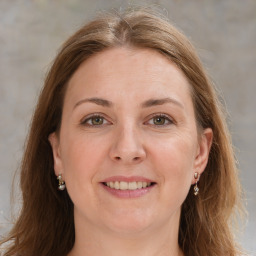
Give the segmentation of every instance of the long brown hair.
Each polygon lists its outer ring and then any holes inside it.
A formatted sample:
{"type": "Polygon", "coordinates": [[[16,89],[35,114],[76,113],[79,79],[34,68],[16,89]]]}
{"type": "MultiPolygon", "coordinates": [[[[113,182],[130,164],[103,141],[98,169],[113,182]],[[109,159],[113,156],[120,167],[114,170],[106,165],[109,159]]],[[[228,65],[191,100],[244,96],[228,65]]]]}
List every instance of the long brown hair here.
{"type": "Polygon", "coordinates": [[[126,46],[141,48],[150,48],[161,53],[180,68],[186,76],[191,86],[192,96],[198,127],[203,128],[212,127],[214,136],[207,166],[200,180],[200,194],[196,198],[191,190],[182,206],[179,234],[179,244],[186,256],[230,256],[239,255],[232,233],[230,220],[233,214],[235,206],[240,206],[240,198],[241,190],[237,175],[237,170],[232,145],[221,107],[212,85],[207,76],[193,47],[186,37],[175,28],[164,18],[157,15],[151,10],[140,9],[138,10],[129,10],[121,14],[116,12],[105,14],[85,25],[71,37],[67,41],[62,47],[53,64],[48,74],[35,111],[21,167],[21,175],[20,184],[23,197],[23,206],[19,217],[8,237],[1,241],[1,245],[8,241],[9,246],[4,255],[35,256],[54,256],[66,255],[72,248],[75,240],[73,212],[73,205],[66,191],[61,192],[57,191],[57,183],[53,168],[53,160],[51,147],[48,141],[49,134],[59,129],[61,122],[63,100],[67,83],[80,64],[91,56],[108,48],[126,46]]]}

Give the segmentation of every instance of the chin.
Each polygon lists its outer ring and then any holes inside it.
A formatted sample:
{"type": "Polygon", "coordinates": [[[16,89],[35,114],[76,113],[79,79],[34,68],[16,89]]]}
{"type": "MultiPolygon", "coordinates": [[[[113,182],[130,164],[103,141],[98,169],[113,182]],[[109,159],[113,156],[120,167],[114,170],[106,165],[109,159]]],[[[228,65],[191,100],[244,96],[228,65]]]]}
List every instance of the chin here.
{"type": "Polygon", "coordinates": [[[125,223],[119,223],[114,226],[109,227],[112,231],[121,235],[128,235],[137,233],[142,233],[147,230],[150,226],[151,225],[147,225],[140,223],[138,225],[138,222],[134,223],[136,222],[130,223],[132,222],[129,222],[125,223]]]}
{"type": "Polygon", "coordinates": [[[109,229],[111,229],[116,232],[126,234],[139,233],[149,229],[150,227],[154,225],[154,221],[158,218],[154,218],[152,214],[151,216],[145,214],[145,212],[143,213],[134,211],[131,213],[127,212],[123,212],[123,214],[118,214],[112,215],[112,217],[108,222],[107,220],[107,225],[109,229]]]}

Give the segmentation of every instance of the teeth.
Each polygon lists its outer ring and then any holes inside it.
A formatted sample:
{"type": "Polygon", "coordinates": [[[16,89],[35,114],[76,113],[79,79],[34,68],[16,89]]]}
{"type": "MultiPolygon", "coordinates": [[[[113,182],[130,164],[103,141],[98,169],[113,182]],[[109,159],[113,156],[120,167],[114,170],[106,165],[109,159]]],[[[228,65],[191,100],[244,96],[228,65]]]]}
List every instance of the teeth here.
{"type": "Polygon", "coordinates": [[[135,182],[137,181],[131,182],[120,181],[117,181],[113,182],[108,182],[104,184],[108,186],[109,187],[114,189],[127,190],[134,190],[148,187],[153,184],[150,182],[135,182]]]}
{"type": "Polygon", "coordinates": [[[129,185],[128,186],[129,190],[133,190],[137,189],[137,183],[135,182],[131,182],[127,184],[129,185]]]}
{"type": "Polygon", "coordinates": [[[119,188],[121,189],[119,190],[127,190],[129,185],[127,182],[125,182],[121,181],[120,184],[119,188]]]}
{"type": "Polygon", "coordinates": [[[143,185],[142,186],[142,182],[137,182],[137,188],[140,189],[141,189],[143,185]]]}
{"type": "Polygon", "coordinates": [[[117,180],[114,184],[114,188],[117,189],[121,188],[120,187],[120,184],[117,180]]]}

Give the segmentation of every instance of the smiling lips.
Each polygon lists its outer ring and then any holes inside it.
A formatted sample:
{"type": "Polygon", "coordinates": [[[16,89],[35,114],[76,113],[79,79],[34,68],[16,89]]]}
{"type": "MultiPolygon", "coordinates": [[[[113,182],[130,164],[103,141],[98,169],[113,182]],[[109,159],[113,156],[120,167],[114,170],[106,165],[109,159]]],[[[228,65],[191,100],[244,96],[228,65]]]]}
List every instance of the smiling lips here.
{"type": "Polygon", "coordinates": [[[113,182],[112,181],[110,182],[106,182],[103,184],[113,189],[120,190],[135,190],[145,188],[151,186],[152,184],[151,182],[141,181],[136,182],[136,181],[131,182],[119,181],[121,182],[117,181],[113,182]]]}
{"type": "Polygon", "coordinates": [[[133,198],[142,196],[148,193],[153,188],[156,183],[143,177],[127,177],[115,176],[117,177],[112,177],[107,179],[103,182],[101,183],[105,189],[113,195],[118,197],[121,198],[133,198]]]}

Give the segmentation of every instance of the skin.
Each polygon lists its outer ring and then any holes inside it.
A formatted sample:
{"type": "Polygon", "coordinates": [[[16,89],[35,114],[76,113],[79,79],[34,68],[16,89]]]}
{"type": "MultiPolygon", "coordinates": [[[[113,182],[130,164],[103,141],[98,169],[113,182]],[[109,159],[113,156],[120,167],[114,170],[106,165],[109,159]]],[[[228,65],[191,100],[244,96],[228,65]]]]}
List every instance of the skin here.
{"type": "Polygon", "coordinates": [[[70,79],[64,101],[61,129],[59,134],[54,133],[50,135],[49,140],[53,149],[55,175],[61,174],[66,183],[67,190],[74,204],[75,227],[76,237],[75,244],[69,256],[104,255],[133,255],[148,256],[183,255],[178,245],[178,231],[181,206],[185,199],[191,186],[195,181],[194,172],[202,173],[206,165],[212,140],[212,129],[206,129],[198,133],[190,91],[190,86],[185,76],[176,66],[156,51],[148,49],[133,49],[124,47],[107,50],[91,57],[82,64],[70,79]],[[140,197],[126,198],[119,198],[106,191],[101,182],[110,177],[120,175],[127,177],[138,176],[146,178],[156,183],[147,193],[140,197]],[[170,98],[169,102],[145,106],[145,102],[151,99],[165,99],[170,98]],[[85,101],[89,98],[99,98],[111,102],[110,106],[103,106],[96,102],[85,101]],[[90,119],[90,115],[96,113],[104,119],[90,119]],[[163,113],[165,117],[158,116],[163,113]]]}

